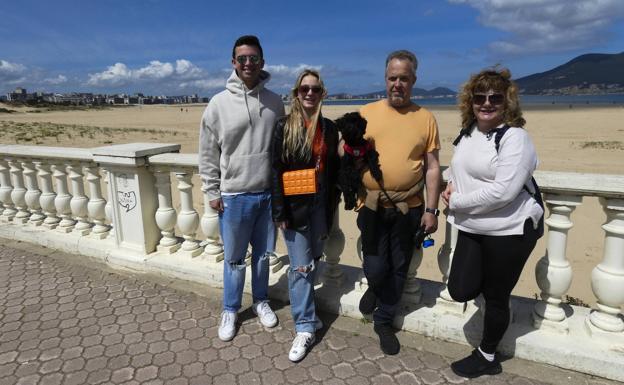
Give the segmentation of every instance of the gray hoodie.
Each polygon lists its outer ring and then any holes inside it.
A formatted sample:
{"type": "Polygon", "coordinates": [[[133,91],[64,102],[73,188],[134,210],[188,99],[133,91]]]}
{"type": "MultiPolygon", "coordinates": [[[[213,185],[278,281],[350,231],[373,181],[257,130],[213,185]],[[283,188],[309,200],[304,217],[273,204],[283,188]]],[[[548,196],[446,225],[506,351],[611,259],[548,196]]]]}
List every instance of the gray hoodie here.
{"type": "Polygon", "coordinates": [[[276,120],[285,114],[283,103],[279,95],[265,88],[265,84],[270,80],[270,73],[261,71],[259,82],[254,89],[248,89],[233,70],[226,84],[226,89],[213,97],[206,108],[201,119],[199,145],[199,173],[202,180],[202,190],[207,192],[209,200],[213,200],[221,197],[221,192],[230,194],[263,191],[270,188],[270,173],[271,169],[270,150],[272,135],[276,120]]]}

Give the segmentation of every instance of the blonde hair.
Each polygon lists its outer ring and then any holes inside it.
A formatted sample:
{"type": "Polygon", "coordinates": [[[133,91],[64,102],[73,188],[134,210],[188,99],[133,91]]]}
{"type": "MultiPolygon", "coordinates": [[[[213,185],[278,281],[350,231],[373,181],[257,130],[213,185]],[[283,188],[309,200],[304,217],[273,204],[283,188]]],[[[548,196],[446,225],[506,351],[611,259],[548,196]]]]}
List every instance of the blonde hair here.
{"type": "Polygon", "coordinates": [[[519,100],[517,84],[511,80],[511,74],[509,70],[505,68],[500,69],[496,66],[482,71],[477,74],[473,74],[468,81],[464,84],[459,96],[459,107],[461,114],[462,128],[468,128],[476,119],[473,110],[473,94],[480,92],[486,92],[490,90],[501,92],[505,97],[503,109],[503,119],[506,124],[516,127],[523,127],[526,122],[522,115],[519,100]]]}
{"type": "Polygon", "coordinates": [[[290,97],[291,101],[291,110],[287,116],[284,131],[283,148],[282,157],[285,162],[291,159],[303,159],[308,162],[312,155],[312,144],[321,109],[323,99],[327,93],[325,87],[318,71],[311,69],[304,69],[299,75],[294,86],[291,91],[290,97]],[[322,90],[318,106],[312,117],[310,124],[306,130],[304,119],[303,108],[297,96],[299,87],[305,77],[310,75],[316,77],[322,90]]]}

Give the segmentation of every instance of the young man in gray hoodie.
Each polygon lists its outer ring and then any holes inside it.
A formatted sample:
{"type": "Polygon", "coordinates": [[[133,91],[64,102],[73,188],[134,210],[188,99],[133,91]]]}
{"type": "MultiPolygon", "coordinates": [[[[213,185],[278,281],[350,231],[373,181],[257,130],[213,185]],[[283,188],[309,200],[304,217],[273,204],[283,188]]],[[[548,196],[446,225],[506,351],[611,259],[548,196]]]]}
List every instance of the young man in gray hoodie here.
{"type": "Polygon", "coordinates": [[[270,147],[274,125],[277,119],[284,115],[284,105],[279,95],[265,88],[271,74],[263,70],[264,63],[262,49],[257,36],[245,35],[236,40],[232,54],[233,71],[226,83],[226,89],[211,99],[202,117],[200,129],[199,158],[199,171],[202,181],[202,190],[208,194],[210,206],[219,212],[221,237],[224,245],[224,279],[223,310],[218,333],[220,340],[230,341],[236,333],[237,313],[241,306],[246,267],[245,258],[249,243],[252,247],[252,283],[253,309],[265,327],[274,327],[277,323],[277,317],[268,305],[269,256],[274,247],[276,234],[271,214],[270,171],[270,147]]]}

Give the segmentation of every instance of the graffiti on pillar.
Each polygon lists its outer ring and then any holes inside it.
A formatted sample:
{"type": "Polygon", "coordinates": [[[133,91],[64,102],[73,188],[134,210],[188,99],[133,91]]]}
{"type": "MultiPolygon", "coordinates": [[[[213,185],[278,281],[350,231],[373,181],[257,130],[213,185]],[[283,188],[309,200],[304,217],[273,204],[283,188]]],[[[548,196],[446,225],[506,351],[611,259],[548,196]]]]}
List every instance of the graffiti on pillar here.
{"type": "Polygon", "coordinates": [[[134,191],[125,192],[121,191],[118,191],[118,201],[121,207],[125,208],[126,212],[128,212],[136,207],[137,204],[136,195],[134,191]]]}

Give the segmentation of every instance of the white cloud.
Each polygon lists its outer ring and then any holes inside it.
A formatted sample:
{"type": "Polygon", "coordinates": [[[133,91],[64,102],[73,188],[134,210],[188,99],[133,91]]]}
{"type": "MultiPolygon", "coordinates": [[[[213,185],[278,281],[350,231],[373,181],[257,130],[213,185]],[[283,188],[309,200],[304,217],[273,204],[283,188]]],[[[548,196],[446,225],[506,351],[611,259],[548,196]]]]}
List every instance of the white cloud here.
{"type": "Polygon", "coordinates": [[[163,89],[170,89],[174,88],[185,89],[189,88],[207,90],[223,87],[226,79],[222,76],[211,76],[207,72],[190,61],[185,59],[178,59],[175,63],[163,62],[156,60],[152,61],[146,66],[136,69],[132,69],[123,63],[116,63],[105,70],[101,72],[88,75],[87,85],[104,87],[109,86],[114,86],[156,84],[163,89]]]}
{"type": "Polygon", "coordinates": [[[4,60],[0,60],[0,83],[12,84],[16,84],[25,82],[27,73],[27,67],[23,65],[18,63],[14,63],[4,60]]]}
{"type": "Polygon", "coordinates": [[[57,85],[62,84],[67,82],[67,77],[63,75],[58,75],[57,77],[53,78],[47,78],[43,80],[43,82],[54,85],[57,85]]]}
{"type": "Polygon", "coordinates": [[[267,70],[273,77],[286,76],[296,77],[305,69],[312,69],[316,70],[320,72],[324,66],[320,65],[299,64],[295,66],[288,66],[281,64],[277,65],[269,65],[265,66],[265,70],[267,70]]]}
{"type": "Polygon", "coordinates": [[[492,50],[506,54],[540,53],[544,52],[563,51],[592,47],[605,41],[608,37],[608,27],[618,20],[624,18],[624,1],[620,0],[447,0],[452,3],[466,4],[477,9],[480,13],[479,20],[481,24],[509,33],[509,39],[494,42],[489,46],[492,50]]]}

